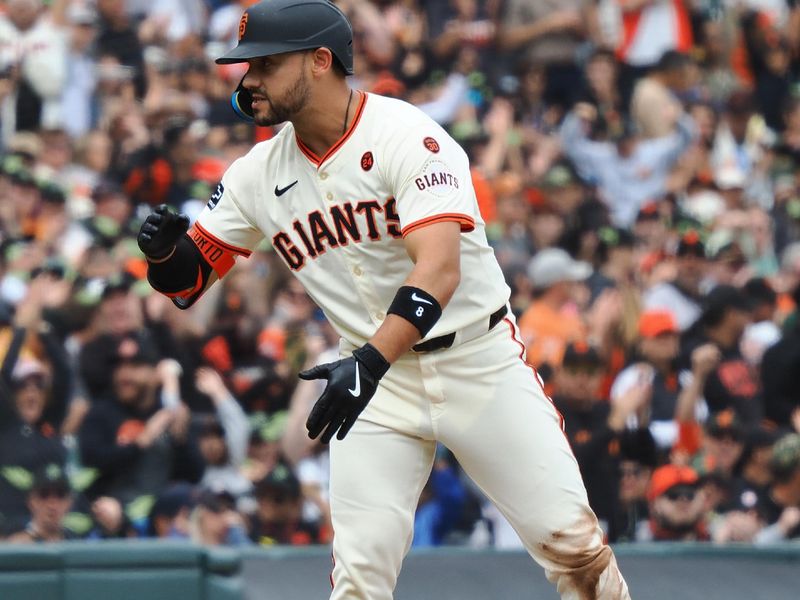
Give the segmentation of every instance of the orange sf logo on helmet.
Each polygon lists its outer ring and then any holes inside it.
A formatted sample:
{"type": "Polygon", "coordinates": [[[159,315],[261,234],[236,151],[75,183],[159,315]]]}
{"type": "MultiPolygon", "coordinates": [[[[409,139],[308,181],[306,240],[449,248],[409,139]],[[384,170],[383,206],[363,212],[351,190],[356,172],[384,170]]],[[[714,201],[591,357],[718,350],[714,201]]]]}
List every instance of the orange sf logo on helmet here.
{"type": "Polygon", "coordinates": [[[248,20],[248,12],[244,12],[242,16],[239,24],[238,37],[239,41],[243,38],[248,20]]]}

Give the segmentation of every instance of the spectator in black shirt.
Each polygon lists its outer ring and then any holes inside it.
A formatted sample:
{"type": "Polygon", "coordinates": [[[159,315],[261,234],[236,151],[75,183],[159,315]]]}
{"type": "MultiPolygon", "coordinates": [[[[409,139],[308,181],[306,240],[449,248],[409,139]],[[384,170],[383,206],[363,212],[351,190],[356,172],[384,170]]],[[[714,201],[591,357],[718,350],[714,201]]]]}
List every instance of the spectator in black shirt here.
{"type": "Polygon", "coordinates": [[[160,384],[156,369],[157,353],[145,340],[131,335],[121,338],[114,352],[115,363],[112,373],[113,396],[105,401],[96,402],[87,416],[80,432],[80,449],[84,465],[99,470],[98,478],[90,491],[91,495],[110,495],[126,505],[141,497],[159,494],[176,474],[179,465],[185,472],[179,475],[196,482],[202,473],[202,461],[195,444],[188,436],[188,411],[183,405],[173,408],[162,407],[158,389],[160,384]]]}
{"type": "Polygon", "coordinates": [[[253,541],[261,545],[287,544],[292,545],[306,545],[319,542],[319,529],[315,524],[302,520],[303,498],[299,481],[286,465],[279,465],[255,486],[255,495],[257,502],[257,510],[252,522],[250,536],[253,541]]]}
{"type": "Polygon", "coordinates": [[[567,346],[562,364],[555,373],[554,403],[564,417],[565,431],[580,468],[591,506],[605,524],[609,532],[617,531],[613,522],[618,483],[618,460],[619,444],[615,438],[624,429],[626,420],[633,408],[624,401],[612,405],[600,399],[600,389],[604,375],[602,360],[596,350],[583,343],[572,343],[567,346]]]}
{"type": "Polygon", "coordinates": [[[0,534],[17,531],[23,527],[29,516],[28,490],[33,474],[49,463],[62,468],[66,457],[66,451],[59,438],[54,435],[54,429],[43,418],[50,388],[50,378],[43,364],[32,358],[25,358],[18,361],[12,373],[10,387],[12,403],[0,398],[0,471],[0,534]]]}
{"type": "Polygon", "coordinates": [[[657,448],[654,440],[648,429],[624,430],[619,437],[619,478],[618,501],[615,506],[616,514],[613,522],[617,527],[616,536],[609,532],[609,540],[632,542],[649,538],[649,512],[646,494],[653,471],[657,463],[657,448]]]}
{"type": "Polygon", "coordinates": [[[72,495],[69,481],[61,468],[54,464],[41,468],[35,475],[28,499],[31,515],[31,519],[24,530],[18,532],[8,538],[8,543],[56,542],[68,539],[71,535],[64,525],[64,520],[72,503],[72,495]]]}
{"type": "MultiPolygon", "coordinates": [[[[787,428],[792,426],[793,422],[800,422],[800,397],[797,392],[800,387],[800,320],[794,319],[784,332],[783,338],[765,351],[761,365],[761,380],[763,387],[764,417],[779,427],[787,428]]],[[[800,306],[800,285],[793,293],[794,301],[800,306]]]]}
{"type": "Polygon", "coordinates": [[[745,328],[751,319],[751,303],[740,289],[728,285],[718,285],[707,295],[701,317],[684,337],[680,365],[688,369],[692,351],[700,345],[711,342],[719,348],[721,355],[720,363],[708,377],[702,392],[710,410],[716,412],[732,407],[747,427],[757,424],[763,416],[762,398],[757,374],[742,356],[739,346],[745,328]]]}
{"type": "Polygon", "coordinates": [[[146,86],[145,68],[142,48],[136,28],[127,14],[124,0],[99,0],[97,7],[100,17],[100,31],[96,40],[97,51],[99,55],[106,54],[116,57],[120,64],[135,68],[135,75],[134,80],[137,98],[145,96],[146,86]]]}

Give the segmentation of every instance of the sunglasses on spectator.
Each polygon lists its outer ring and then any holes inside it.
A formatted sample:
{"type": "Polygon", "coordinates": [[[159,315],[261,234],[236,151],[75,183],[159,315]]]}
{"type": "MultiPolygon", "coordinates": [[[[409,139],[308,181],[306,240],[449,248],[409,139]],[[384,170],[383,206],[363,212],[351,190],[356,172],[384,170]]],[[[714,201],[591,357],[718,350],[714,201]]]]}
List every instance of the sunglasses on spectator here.
{"type": "Polygon", "coordinates": [[[644,468],[640,466],[625,466],[620,468],[620,475],[623,477],[635,477],[639,476],[644,472],[644,468]]]}
{"type": "Polygon", "coordinates": [[[664,492],[664,497],[671,501],[676,501],[681,499],[689,501],[694,500],[696,493],[696,489],[692,487],[680,486],[676,486],[664,492]]]}
{"type": "Polygon", "coordinates": [[[47,382],[45,378],[41,376],[32,375],[19,380],[14,382],[12,387],[16,390],[21,390],[29,386],[33,386],[40,390],[45,390],[47,387],[47,382]]]}

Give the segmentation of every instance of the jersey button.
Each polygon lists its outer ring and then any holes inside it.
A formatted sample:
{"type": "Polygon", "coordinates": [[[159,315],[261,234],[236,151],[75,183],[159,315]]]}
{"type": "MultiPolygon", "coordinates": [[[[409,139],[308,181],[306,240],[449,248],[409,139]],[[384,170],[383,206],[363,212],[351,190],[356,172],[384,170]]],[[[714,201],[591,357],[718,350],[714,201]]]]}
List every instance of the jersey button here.
{"type": "Polygon", "coordinates": [[[355,266],[352,271],[355,276],[359,277],[361,276],[363,272],[361,268],[357,266],[355,266]]]}
{"type": "Polygon", "coordinates": [[[384,320],[386,316],[385,313],[381,312],[377,312],[379,313],[375,314],[375,318],[380,321],[382,321],[384,320]]]}
{"type": "Polygon", "coordinates": [[[321,180],[326,180],[328,177],[328,173],[326,172],[321,172],[319,176],[321,180]]]}
{"type": "Polygon", "coordinates": [[[329,200],[333,200],[333,194],[330,192],[329,191],[326,195],[326,198],[329,200]]]}

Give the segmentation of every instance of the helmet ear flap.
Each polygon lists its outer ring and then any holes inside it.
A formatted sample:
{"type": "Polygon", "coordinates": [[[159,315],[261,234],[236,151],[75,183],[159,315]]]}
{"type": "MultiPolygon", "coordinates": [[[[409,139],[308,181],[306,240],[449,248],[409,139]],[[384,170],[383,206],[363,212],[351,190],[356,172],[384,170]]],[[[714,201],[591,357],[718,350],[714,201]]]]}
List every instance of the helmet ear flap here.
{"type": "Polygon", "coordinates": [[[254,122],[254,116],[252,106],[252,95],[243,85],[244,76],[232,94],[231,99],[231,105],[235,113],[243,120],[249,122],[254,122]]]}

